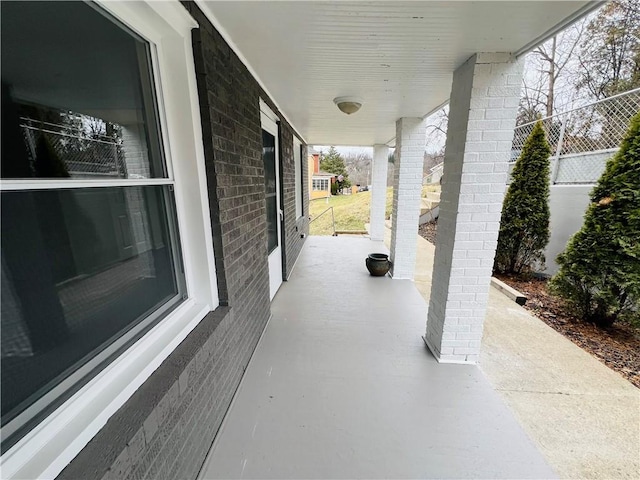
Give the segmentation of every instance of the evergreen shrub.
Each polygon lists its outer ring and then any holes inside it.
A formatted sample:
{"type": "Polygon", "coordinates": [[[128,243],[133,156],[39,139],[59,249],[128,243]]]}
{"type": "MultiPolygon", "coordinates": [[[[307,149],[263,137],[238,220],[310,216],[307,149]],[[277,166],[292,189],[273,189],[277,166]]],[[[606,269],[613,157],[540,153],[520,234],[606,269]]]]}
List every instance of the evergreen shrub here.
{"type": "Polygon", "coordinates": [[[501,273],[513,273],[518,274],[544,267],[544,251],[549,239],[549,185],[550,179],[549,158],[551,150],[546,140],[542,122],[538,121],[524,144],[523,149],[513,169],[511,182],[508,188],[503,205],[498,242],[494,264],[494,270],[501,273]]]}
{"type": "Polygon", "coordinates": [[[605,328],[622,319],[639,324],[640,308],[640,112],[631,120],[629,129],[619,151],[608,162],[605,170],[591,193],[591,202],[585,215],[582,228],[570,239],[564,252],[558,256],[559,272],[550,280],[551,291],[564,298],[572,309],[578,313],[584,320],[605,328]]]}

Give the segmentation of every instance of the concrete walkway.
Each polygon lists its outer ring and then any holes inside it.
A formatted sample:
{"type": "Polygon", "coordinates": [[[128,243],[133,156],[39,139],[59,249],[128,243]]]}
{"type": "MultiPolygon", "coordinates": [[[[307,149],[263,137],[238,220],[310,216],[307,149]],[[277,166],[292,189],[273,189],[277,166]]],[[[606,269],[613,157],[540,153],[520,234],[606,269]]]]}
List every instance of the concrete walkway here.
{"type": "Polygon", "coordinates": [[[350,478],[551,478],[556,476],[483,374],[476,366],[438,364],[422,343],[427,305],[411,281],[369,276],[363,262],[368,253],[385,249],[381,242],[372,243],[368,238],[330,237],[309,237],[290,280],[281,287],[272,304],[272,317],[255,352],[203,470],[201,478],[308,478],[327,479],[350,478]]]}
{"type": "MultiPolygon", "coordinates": [[[[640,391],[620,375],[580,348],[495,289],[491,288],[488,312],[485,321],[480,367],[495,389],[502,397],[553,468],[563,478],[611,479],[615,478],[640,479],[640,391]]],[[[435,246],[417,235],[418,250],[415,285],[428,303],[435,246]]],[[[387,230],[387,245],[391,235],[387,230]]]]}

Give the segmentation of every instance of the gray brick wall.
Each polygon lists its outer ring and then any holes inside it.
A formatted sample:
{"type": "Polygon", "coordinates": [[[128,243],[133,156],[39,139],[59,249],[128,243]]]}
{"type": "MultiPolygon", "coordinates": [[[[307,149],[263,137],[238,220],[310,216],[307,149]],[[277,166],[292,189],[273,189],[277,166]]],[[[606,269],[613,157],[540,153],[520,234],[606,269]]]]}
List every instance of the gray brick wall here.
{"type": "Polygon", "coordinates": [[[243,342],[235,327],[241,321],[229,307],[221,307],[208,315],[138,390],[58,477],[62,479],[86,479],[195,478],[234,393],[243,371],[242,358],[249,356],[255,345],[255,341],[243,342]]]}
{"type": "Polygon", "coordinates": [[[296,260],[303,246],[305,238],[309,231],[309,201],[308,182],[302,180],[308,177],[308,164],[306,156],[307,146],[303,145],[301,159],[302,165],[301,172],[301,178],[296,178],[295,165],[295,159],[293,151],[294,146],[293,141],[294,136],[293,131],[286,123],[282,122],[280,126],[281,152],[282,190],[284,217],[284,246],[283,269],[284,278],[288,279],[293,269],[296,260]],[[302,182],[303,213],[300,218],[296,218],[296,183],[300,184],[302,182]]]}
{"type": "MultiPolygon", "coordinates": [[[[277,114],[275,107],[231,49],[192,2],[182,2],[201,27],[193,32],[194,54],[202,121],[205,158],[219,294],[222,306],[210,313],[124,405],[57,478],[62,479],[191,479],[197,476],[270,314],[263,174],[259,98],[265,100],[277,114]]],[[[303,218],[295,219],[295,177],[292,128],[283,120],[280,125],[284,220],[284,272],[289,275],[304,242],[302,234],[308,234],[308,185],[303,181],[303,218]]],[[[303,146],[302,171],[303,179],[307,176],[306,146],[303,146]]]]}

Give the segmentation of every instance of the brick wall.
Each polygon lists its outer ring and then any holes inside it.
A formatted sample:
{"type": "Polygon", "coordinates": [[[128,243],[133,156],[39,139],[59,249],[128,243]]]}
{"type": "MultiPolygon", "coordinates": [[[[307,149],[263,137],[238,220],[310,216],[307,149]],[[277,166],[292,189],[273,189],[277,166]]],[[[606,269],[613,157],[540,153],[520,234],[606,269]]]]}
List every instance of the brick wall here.
{"type": "Polygon", "coordinates": [[[121,125],[122,149],[124,156],[127,174],[134,178],[138,177],[150,178],[151,174],[145,133],[142,125],[137,124],[121,125]]]}
{"type": "Polygon", "coordinates": [[[417,240],[416,231],[418,224],[421,197],[424,155],[425,121],[420,118],[399,118],[396,123],[396,139],[392,219],[392,230],[390,250],[390,255],[392,263],[391,274],[395,279],[413,279],[416,259],[417,240]]]}
{"type": "Polygon", "coordinates": [[[308,178],[307,147],[303,145],[301,159],[301,178],[296,178],[293,149],[293,131],[285,122],[280,123],[281,153],[282,191],[284,218],[284,232],[285,242],[284,246],[283,269],[284,279],[290,278],[295,262],[302,248],[305,238],[308,234],[309,202],[308,182],[301,180],[308,178]],[[300,218],[296,218],[296,184],[302,183],[303,214],[300,218]]]}
{"type": "MultiPolygon", "coordinates": [[[[57,478],[63,479],[89,479],[196,478],[270,314],[261,130],[259,104],[260,97],[277,113],[275,107],[231,49],[192,2],[182,2],[201,27],[193,32],[194,54],[203,131],[205,160],[219,293],[221,307],[210,313],[124,405],[57,478]]],[[[295,219],[295,174],[293,148],[293,129],[283,120],[280,125],[284,221],[284,272],[289,275],[304,242],[300,235],[308,233],[308,186],[303,181],[303,218],[295,219]]],[[[307,178],[306,146],[303,153],[302,176],[307,178]]]]}
{"type": "Polygon", "coordinates": [[[104,479],[115,480],[153,478],[195,478],[230,402],[244,369],[242,360],[251,354],[255,342],[243,342],[236,324],[243,321],[227,307],[221,307],[208,315],[119,410],[60,475],[58,479],[104,479]]]}
{"type": "Polygon", "coordinates": [[[379,241],[383,241],[385,233],[386,192],[388,166],[389,164],[388,160],[389,146],[378,144],[374,146],[374,154],[372,170],[372,185],[370,215],[370,236],[372,240],[379,241]]]}

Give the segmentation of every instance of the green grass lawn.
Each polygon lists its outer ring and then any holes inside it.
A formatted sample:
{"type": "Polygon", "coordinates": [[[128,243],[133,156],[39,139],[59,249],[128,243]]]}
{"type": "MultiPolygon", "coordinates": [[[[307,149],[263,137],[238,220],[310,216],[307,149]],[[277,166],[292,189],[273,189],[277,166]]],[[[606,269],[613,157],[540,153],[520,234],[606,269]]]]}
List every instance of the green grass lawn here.
{"type": "MultiPolygon", "coordinates": [[[[365,223],[369,223],[371,192],[362,192],[357,194],[332,196],[328,199],[328,203],[326,199],[318,199],[310,201],[310,215],[311,219],[316,218],[329,207],[333,207],[333,211],[335,219],[335,226],[336,230],[340,230],[361,231],[365,230],[365,223]]],[[[332,235],[333,231],[331,211],[328,211],[314,222],[310,224],[310,235],[332,235]]],[[[387,187],[386,218],[388,218],[391,212],[393,187],[387,187]]]]}
{"type": "Polygon", "coordinates": [[[424,185],[422,188],[422,198],[426,197],[428,192],[439,192],[441,189],[440,185],[424,185]]]}

